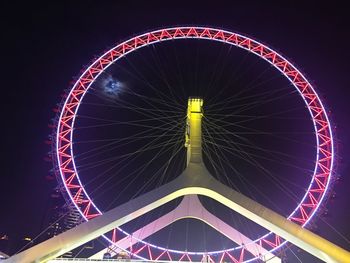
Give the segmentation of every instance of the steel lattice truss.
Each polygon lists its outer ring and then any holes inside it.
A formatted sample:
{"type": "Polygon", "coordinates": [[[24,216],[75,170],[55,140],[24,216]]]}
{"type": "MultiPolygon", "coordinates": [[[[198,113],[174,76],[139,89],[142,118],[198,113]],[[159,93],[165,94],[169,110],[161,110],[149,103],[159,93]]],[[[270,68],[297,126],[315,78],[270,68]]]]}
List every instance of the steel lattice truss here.
{"type": "MultiPolygon", "coordinates": [[[[113,63],[127,54],[147,45],[154,44],[164,41],[187,38],[211,40],[222,42],[245,49],[267,61],[283,74],[297,89],[305,102],[312,118],[314,124],[317,146],[317,154],[313,176],[306,192],[300,203],[287,219],[305,227],[319,207],[327,191],[330,181],[334,157],[333,142],[330,124],[325,110],[318,96],[312,86],[299,70],[294,67],[289,61],[272,49],[252,39],[242,35],[218,29],[199,27],[178,27],[153,31],[132,38],[114,47],[93,62],[78,79],[66,98],[61,110],[57,129],[56,144],[57,166],[66,190],[69,196],[86,221],[102,214],[90,198],[79,179],[73,156],[73,130],[75,118],[80,104],[86,92],[99,75],[113,63]]],[[[136,251],[130,252],[137,257],[139,253],[147,251],[149,259],[188,261],[192,260],[191,256],[205,253],[178,251],[162,248],[139,240],[143,245],[136,251]]],[[[243,245],[221,251],[205,252],[210,255],[220,254],[221,261],[243,262],[253,258],[245,250],[243,245]]],[[[267,250],[274,250],[286,243],[283,239],[271,232],[254,241],[267,250]]],[[[122,232],[124,236],[129,234],[119,228],[115,231],[122,232]]]]}

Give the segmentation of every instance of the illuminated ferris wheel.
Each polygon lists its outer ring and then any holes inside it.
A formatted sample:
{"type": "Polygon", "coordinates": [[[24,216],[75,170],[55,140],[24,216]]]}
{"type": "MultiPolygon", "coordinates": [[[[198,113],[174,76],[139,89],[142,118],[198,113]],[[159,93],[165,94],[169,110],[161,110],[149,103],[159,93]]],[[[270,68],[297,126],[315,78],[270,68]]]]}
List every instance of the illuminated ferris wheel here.
{"type": "MultiPolygon", "coordinates": [[[[56,131],[55,166],[68,198],[87,222],[110,210],[174,180],[185,171],[189,161],[186,134],[190,136],[194,128],[188,126],[190,105],[200,102],[201,126],[201,153],[204,165],[211,175],[221,183],[277,212],[290,220],[304,227],[311,221],[325,199],[331,181],[334,155],[331,127],[325,108],[311,84],[295,66],[274,50],[259,42],[243,35],[215,28],[201,27],[177,27],[152,31],[130,38],[107,51],[86,68],[69,91],[61,106],[56,131]]],[[[210,261],[250,262],[279,251],[287,243],[284,238],[258,226],[250,220],[224,206],[217,204],[208,197],[199,195],[194,198],[177,198],[155,210],[118,227],[103,236],[109,244],[108,253],[112,256],[123,251],[131,257],[152,260],[198,261],[206,258],[210,261]],[[157,228],[153,222],[166,216],[173,218],[161,228],[157,228]],[[237,232],[236,239],[226,233],[224,229],[237,232]],[[195,203],[199,208],[197,215],[194,211],[188,212],[195,203]]]]}

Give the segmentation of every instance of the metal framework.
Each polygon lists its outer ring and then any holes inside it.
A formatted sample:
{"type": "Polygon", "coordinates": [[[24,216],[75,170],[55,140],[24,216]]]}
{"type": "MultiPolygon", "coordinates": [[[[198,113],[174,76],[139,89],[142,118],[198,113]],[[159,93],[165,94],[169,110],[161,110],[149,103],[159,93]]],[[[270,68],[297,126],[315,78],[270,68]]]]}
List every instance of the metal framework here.
{"type": "MultiPolygon", "coordinates": [[[[196,98],[190,98],[187,120],[189,125],[187,141],[189,162],[184,172],[173,181],[132,200],[70,230],[18,254],[5,261],[5,263],[20,262],[44,262],[61,255],[134,219],[180,196],[189,196],[183,200],[200,207],[192,195],[204,195],[214,199],[256,223],[280,236],[326,262],[350,262],[350,253],[305,229],[293,222],[224,185],[211,176],[207,170],[202,160],[202,106],[203,100],[196,98]]],[[[234,256],[232,252],[238,252],[225,250],[220,257],[220,262],[228,260],[235,263],[245,261],[245,244],[238,257],[234,256]]],[[[192,261],[189,253],[185,253],[178,261],[192,261]]],[[[161,259],[165,252],[156,258],[161,259]]],[[[151,250],[149,254],[152,260],[151,250]]]]}
{"type": "MultiPolygon", "coordinates": [[[[330,181],[334,156],[332,135],[329,121],[325,110],[318,96],[311,85],[301,72],[282,56],[272,49],[257,41],[239,34],[219,29],[204,27],[178,27],[158,30],[139,35],[119,44],[106,52],[92,63],[82,74],[69,93],[62,107],[57,129],[56,146],[57,163],[62,181],[69,196],[85,220],[90,220],[102,214],[91,199],[81,183],[74,161],[73,152],[73,139],[74,122],[80,104],[85,94],[91,85],[101,73],[113,63],[127,54],[145,46],[159,43],[163,41],[183,39],[199,39],[223,42],[246,50],[269,62],[291,82],[299,92],[305,103],[310,113],[314,126],[317,145],[317,152],[314,171],[307,191],[294,211],[289,215],[288,219],[302,226],[306,225],[318,209],[327,191],[330,181]]],[[[268,250],[275,250],[284,243],[279,237],[272,233],[268,233],[254,242],[268,250]]],[[[139,240],[151,248],[156,250],[161,249],[170,253],[185,253],[185,251],[179,251],[167,250],[139,240]]],[[[213,251],[208,254],[224,253],[222,251],[213,251]]],[[[128,234],[119,227],[118,231],[128,234]]]]}
{"type": "MultiPolygon", "coordinates": [[[[245,250],[240,255],[239,261],[242,261],[247,252],[254,256],[255,258],[259,258],[266,262],[273,263],[281,263],[281,259],[279,258],[262,247],[256,244],[250,239],[208,211],[201,203],[197,195],[187,195],[175,209],[132,233],[132,235],[125,237],[117,241],[115,239],[115,244],[106,249],[104,249],[90,257],[90,259],[99,259],[103,258],[104,253],[109,252],[113,256],[116,254],[133,246],[139,242],[138,240],[143,240],[171,224],[184,218],[193,218],[202,221],[216,230],[237,244],[244,244],[245,250]],[[138,237],[136,239],[132,237],[138,237]]],[[[147,250],[149,254],[149,258],[152,260],[159,260],[162,254],[156,256],[152,254],[150,247],[144,244],[138,251],[147,250]]]]}

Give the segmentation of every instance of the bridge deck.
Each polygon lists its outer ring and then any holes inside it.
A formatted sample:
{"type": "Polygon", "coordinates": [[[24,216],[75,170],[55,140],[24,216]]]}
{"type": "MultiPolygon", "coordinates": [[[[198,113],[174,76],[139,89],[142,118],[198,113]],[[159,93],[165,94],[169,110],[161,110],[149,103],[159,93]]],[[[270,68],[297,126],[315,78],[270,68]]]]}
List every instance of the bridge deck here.
{"type": "MultiPolygon", "coordinates": [[[[119,262],[138,263],[150,263],[154,262],[161,263],[179,262],[181,261],[151,261],[137,260],[131,259],[133,260],[127,259],[95,259],[75,258],[56,258],[58,259],[54,259],[47,262],[50,263],[72,263],[76,262],[81,263],[92,263],[97,262],[95,263],[108,262],[119,262]]],[[[190,261],[193,263],[200,263],[202,262],[198,262],[190,261]]],[[[183,263],[188,261],[182,261],[180,262],[183,263]]]]}

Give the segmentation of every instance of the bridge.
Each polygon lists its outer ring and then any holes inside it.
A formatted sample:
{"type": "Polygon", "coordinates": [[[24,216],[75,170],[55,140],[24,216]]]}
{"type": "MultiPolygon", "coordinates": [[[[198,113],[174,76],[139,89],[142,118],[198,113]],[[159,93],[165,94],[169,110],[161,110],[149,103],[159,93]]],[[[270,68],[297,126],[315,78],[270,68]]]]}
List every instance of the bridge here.
{"type": "MultiPolygon", "coordinates": [[[[205,210],[196,195],[203,195],[212,198],[283,238],[325,262],[350,262],[350,253],[306,229],[292,222],[263,206],[222,184],[212,177],[203,164],[202,155],[202,132],[203,100],[199,98],[189,98],[188,103],[186,141],[188,161],[186,170],[177,179],[127,203],[113,209],[106,213],[31,248],[7,259],[3,263],[28,262],[72,262],[72,259],[55,259],[63,254],[120,226],[178,197],[185,196],[180,205],[170,214],[175,215],[172,220],[166,215],[157,220],[161,221],[159,229],[181,218],[190,217],[196,218],[205,222],[236,242],[242,238],[241,234],[225,223],[219,220],[216,225],[212,219],[216,217],[205,210]],[[191,212],[186,212],[183,208],[189,206],[191,207],[191,212]]],[[[247,242],[246,250],[255,255],[261,255],[264,262],[282,262],[279,258],[261,248],[255,246],[249,247],[250,239],[243,237],[247,242]]],[[[73,259],[79,262],[101,262],[102,259],[73,259]]],[[[152,234],[150,226],[144,226],[145,236],[152,234]]],[[[118,244],[121,248],[122,240],[118,244]]]]}

